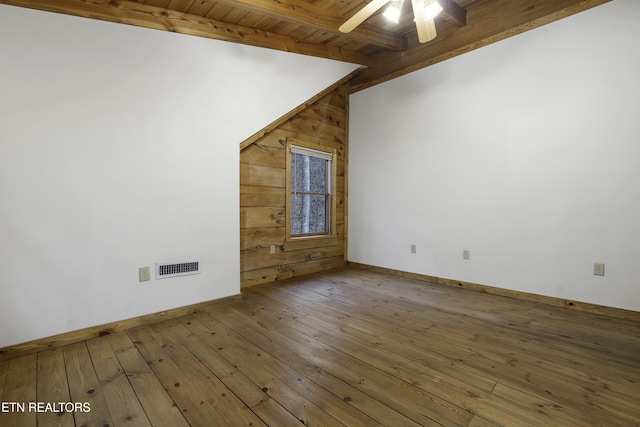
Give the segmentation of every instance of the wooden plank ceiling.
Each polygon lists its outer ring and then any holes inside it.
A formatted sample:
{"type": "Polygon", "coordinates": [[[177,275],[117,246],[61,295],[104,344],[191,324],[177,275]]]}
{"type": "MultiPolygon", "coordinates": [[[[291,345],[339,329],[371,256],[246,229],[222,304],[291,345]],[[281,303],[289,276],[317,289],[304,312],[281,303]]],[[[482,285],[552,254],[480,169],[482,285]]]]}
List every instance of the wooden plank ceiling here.
{"type": "Polygon", "coordinates": [[[342,23],[367,4],[369,0],[0,0],[0,4],[6,4],[216,39],[320,57],[364,65],[361,72],[352,80],[352,91],[360,90],[438,62],[604,3],[611,0],[439,0],[445,10],[435,19],[438,35],[432,42],[420,44],[417,39],[410,1],[405,1],[399,24],[388,22],[382,15],[383,8],[349,34],[343,34],[337,29],[342,23]]]}

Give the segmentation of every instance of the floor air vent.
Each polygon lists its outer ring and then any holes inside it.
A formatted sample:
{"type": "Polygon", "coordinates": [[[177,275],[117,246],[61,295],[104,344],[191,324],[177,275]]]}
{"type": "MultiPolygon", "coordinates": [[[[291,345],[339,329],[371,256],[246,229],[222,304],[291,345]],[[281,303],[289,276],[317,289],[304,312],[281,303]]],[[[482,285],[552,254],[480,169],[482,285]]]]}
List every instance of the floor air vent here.
{"type": "Polygon", "coordinates": [[[191,262],[169,263],[156,263],[156,279],[168,278],[173,277],[189,275],[198,274],[200,273],[199,268],[199,261],[189,261],[191,262]]]}

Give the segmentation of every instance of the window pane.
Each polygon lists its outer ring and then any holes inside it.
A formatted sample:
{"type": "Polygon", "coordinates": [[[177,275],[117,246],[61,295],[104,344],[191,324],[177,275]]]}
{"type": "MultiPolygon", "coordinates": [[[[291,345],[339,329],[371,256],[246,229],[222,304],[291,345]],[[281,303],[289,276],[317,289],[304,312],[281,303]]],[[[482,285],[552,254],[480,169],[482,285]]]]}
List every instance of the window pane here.
{"type": "Polygon", "coordinates": [[[328,192],[326,187],[327,181],[327,160],[315,157],[310,157],[310,164],[311,188],[310,192],[324,193],[328,192]]]}
{"type": "Polygon", "coordinates": [[[306,192],[327,193],[327,179],[328,161],[317,157],[294,153],[291,159],[292,163],[291,170],[291,192],[306,192]]]}
{"type": "Polygon", "coordinates": [[[328,196],[314,195],[299,195],[291,194],[291,235],[314,233],[320,234],[329,232],[327,217],[328,200],[328,196]]]}

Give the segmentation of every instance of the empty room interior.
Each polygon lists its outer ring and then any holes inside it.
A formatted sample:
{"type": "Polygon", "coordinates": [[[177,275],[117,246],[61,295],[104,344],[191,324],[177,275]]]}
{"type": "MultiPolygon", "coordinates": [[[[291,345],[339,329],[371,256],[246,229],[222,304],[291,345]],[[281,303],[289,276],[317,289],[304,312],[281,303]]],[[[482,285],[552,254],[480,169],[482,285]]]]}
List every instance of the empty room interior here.
{"type": "Polygon", "coordinates": [[[165,0],[0,0],[0,426],[640,426],[640,53],[640,2],[631,0],[165,0]]]}

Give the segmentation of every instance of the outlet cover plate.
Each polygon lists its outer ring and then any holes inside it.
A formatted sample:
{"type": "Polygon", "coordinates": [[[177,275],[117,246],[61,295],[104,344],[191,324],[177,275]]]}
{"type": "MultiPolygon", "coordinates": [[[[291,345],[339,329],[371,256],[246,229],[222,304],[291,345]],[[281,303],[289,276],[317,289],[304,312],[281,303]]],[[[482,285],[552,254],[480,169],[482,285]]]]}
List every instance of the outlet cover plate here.
{"type": "Polygon", "coordinates": [[[139,282],[149,281],[150,279],[150,267],[140,267],[139,270],[139,282]]]}
{"type": "Polygon", "coordinates": [[[597,276],[604,276],[605,274],[605,264],[603,263],[594,263],[594,267],[593,274],[597,276]]]}

